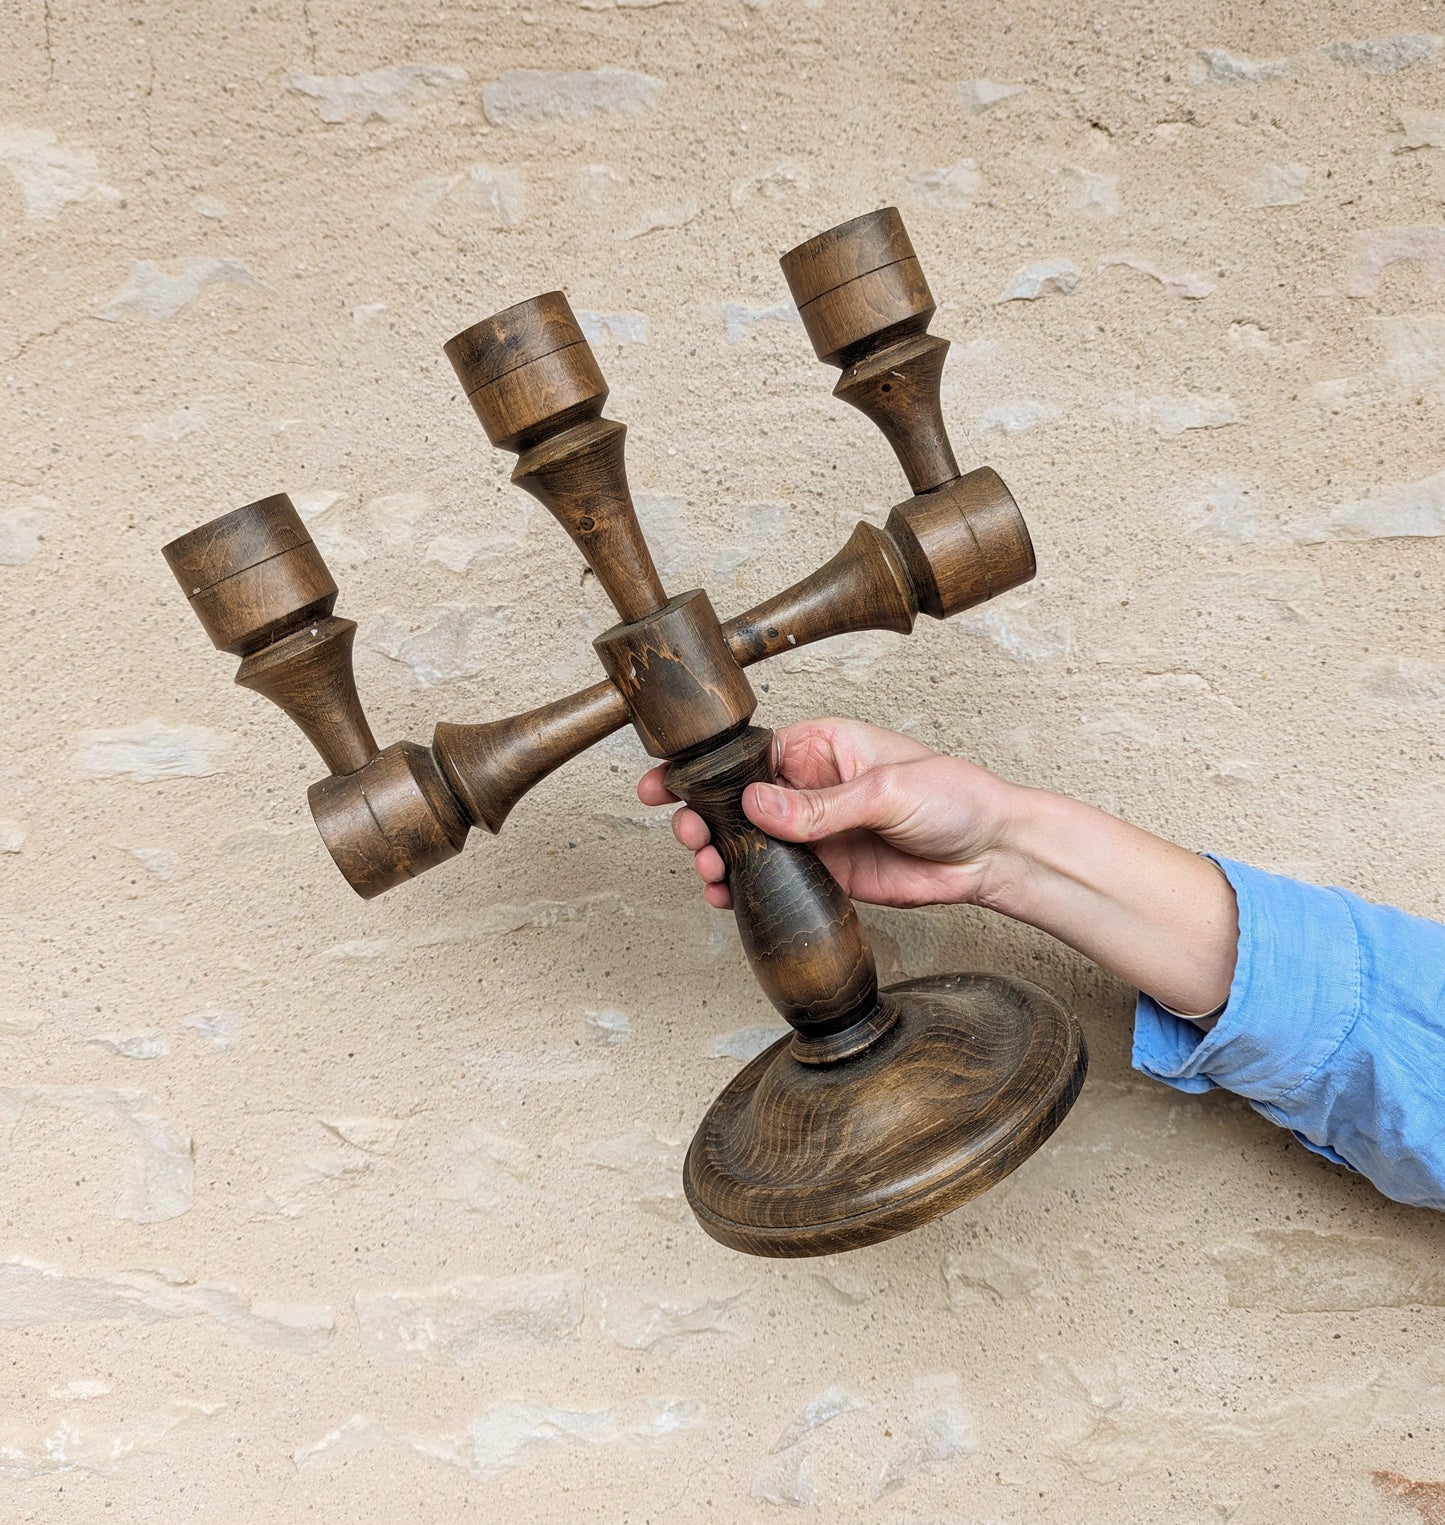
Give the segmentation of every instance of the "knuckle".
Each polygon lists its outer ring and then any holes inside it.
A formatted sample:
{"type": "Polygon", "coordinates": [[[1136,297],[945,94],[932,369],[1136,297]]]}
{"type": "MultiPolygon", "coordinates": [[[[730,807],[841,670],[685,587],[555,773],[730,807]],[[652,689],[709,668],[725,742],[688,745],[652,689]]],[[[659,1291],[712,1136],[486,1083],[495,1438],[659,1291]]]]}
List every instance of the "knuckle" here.
{"type": "Polygon", "coordinates": [[[811,791],[801,792],[800,800],[804,827],[810,832],[820,830],[825,826],[829,814],[826,802],[821,794],[811,791]]]}
{"type": "Polygon", "coordinates": [[[896,811],[901,799],[901,783],[896,765],[882,765],[871,770],[864,776],[862,792],[871,817],[880,823],[889,819],[896,811]]]}

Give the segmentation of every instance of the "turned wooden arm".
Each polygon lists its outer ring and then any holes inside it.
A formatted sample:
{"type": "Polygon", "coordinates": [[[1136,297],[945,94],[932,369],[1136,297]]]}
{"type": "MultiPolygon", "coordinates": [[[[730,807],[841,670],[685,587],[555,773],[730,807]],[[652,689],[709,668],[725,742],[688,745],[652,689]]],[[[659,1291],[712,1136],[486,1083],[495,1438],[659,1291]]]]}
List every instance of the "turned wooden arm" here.
{"type": "Polygon", "coordinates": [[[637,620],[661,608],[668,600],[635,515],[624,464],[625,424],[600,417],[608,395],[608,386],[563,292],[550,292],[503,310],[458,334],[443,347],[492,444],[520,454],[511,480],[546,506],[571,537],[626,623],[637,620]]]}
{"type": "Polygon", "coordinates": [[[428,749],[406,740],[379,750],[358,697],[351,658],[355,623],[332,615],[338,588],[289,498],[278,494],[223,515],[163,547],[164,556],[214,645],[242,658],[235,682],[269,698],[291,717],[317,749],[331,775],[312,786],[307,797],[320,834],[345,877],[364,897],[378,894],[459,853],[470,825],[428,749]]]}
{"type": "MultiPolygon", "coordinates": [[[[734,659],[742,668],[836,635],[874,629],[910,633],[919,612],[943,620],[1031,579],[1035,571],[1034,553],[1024,520],[1002,480],[987,467],[892,509],[884,529],[861,521],[841,550],[818,570],[750,610],[724,622],[722,631],[734,659]]],[[[496,833],[515,804],[540,780],[632,719],[626,700],[609,679],[522,715],[472,725],[440,724],[432,744],[443,772],[474,823],[496,833]]]]}
{"type": "Polygon", "coordinates": [[[943,421],[939,385],[950,342],[927,332],[936,306],[897,208],[888,207],[841,224],[790,250],[779,262],[818,358],[843,370],[833,395],[864,413],[880,428],[894,450],[915,494],[926,493],[960,475],[943,421]]]}
{"type": "MultiPolygon", "coordinates": [[[[355,623],[332,614],[338,586],[288,498],[280,494],[220,517],[165,547],[165,556],[215,646],[243,658],[235,680],[277,703],[313,742],[331,776],[312,786],[309,798],[317,826],[347,880],[365,897],[377,894],[460,852],[470,825],[496,834],[517,802],[550,772],[630,722],[629,705],[611,678],[525,713],[481,724],[438,724],[431,749],[406,741],[378,749],[357,694],[352,664],[355,623]]],[[[884,529],[862,521],[838,553],[814,573],[721,626],[726,645],[741,668],[842,633],[876,629],[910,632],[919,613],[944,619],[1033,577],[1033,552],[1022,517],[1002,481],[986,467],[892,510],[884,529]]]]}

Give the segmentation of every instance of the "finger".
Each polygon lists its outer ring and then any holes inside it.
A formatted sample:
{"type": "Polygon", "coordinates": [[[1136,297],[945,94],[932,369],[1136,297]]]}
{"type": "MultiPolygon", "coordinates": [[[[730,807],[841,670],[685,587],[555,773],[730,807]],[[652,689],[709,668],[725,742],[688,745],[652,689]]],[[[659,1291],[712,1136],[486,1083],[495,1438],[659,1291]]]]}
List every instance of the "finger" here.
{"type": "Polygon", "coordinates": [[[707,884],[717,884],[725,881],[727,874],[726,866],[716,848],[708,846],[697,852],[694,859],[696,870],[707,884]]]}
{"type": "Polygon", "coordinates": [[[833,744],[833,722],[821,721],[786,726],[775,732],[771,761],[773,776],[795,788],[821,788],[833,786],[845,781],[845,774],[833,744]]]}
{"type": "Polygon", "coordinates": [[[709,905],[720,910],[727,910],[732,908],[732,897],[729,887],[724,883],[707,885],[704,891],[704,896],[709,905]]]}
{"type": "Polygon", "coordinates": [[[750,784],[743,794],[743,808],[749,819],[770,835],[787,841],[810,842],[853,829],[884,831],[900,822],[909,807],[898,793],[892,767],[875,767],[838,786],[820,789],[795,789],[766,784],[750,784]]]}
{"type": "Polygon", "coordinates": [[[684,808],[673,813],[672,820],[673,834],[679,843],[690,851],[695,852],[707,846],[710,840],[710,829],[697,813],[690,809],[684,808]]]}
{"type": "Polygon", "coordinates": [[[774,769],[777,776],[792,786],[805,789],[827,788],[850,780],[871,767],[912,760],[933,754],[930,749],[910,736],[853,720],[831,717],[782,727],[774,734],[774,769]]]}
{"type": "Polygon", "coordinates": [[[639,799],[644,805],[655,806],[675,802],[678,797],[666,789],[663,779],[668,765],[664,764],[651,769],[642,776],[637,785],[636,791],[639,799]]]}

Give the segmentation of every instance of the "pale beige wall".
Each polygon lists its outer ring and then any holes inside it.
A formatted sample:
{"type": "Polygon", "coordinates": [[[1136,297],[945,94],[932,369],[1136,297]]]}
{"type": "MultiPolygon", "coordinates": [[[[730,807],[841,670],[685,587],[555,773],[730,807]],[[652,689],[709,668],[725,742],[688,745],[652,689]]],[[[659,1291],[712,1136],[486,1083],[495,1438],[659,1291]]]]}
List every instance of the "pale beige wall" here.
{"type": "Polygon", "coordinates": [[[214,513],[282,489],[304,506],[360,624],[359,683],[383,740],[528,706],[592,676],[591,637],[611,616],[559,529],[508,484],[439,351],[450,333],[506,303],[560,284],[595,320],[644,518],[673,587],[704,581],[728,612],[810,569],[903,486],[881,439],[838,403],[787,307],[775,256],[804,235],[879,204],[901,204],[953,341],[945,404],[960,449],[1004,472],[1036,532],[1039,582],[957,625],[811,651],[759,675],[768,722],[836,709],[902,727],[1028,781],[1074,791],[1178,837],[1435,913],[1440,909],[1441,541],[1445,523],[1445,51],[1421,5],[928,3],[918,0],[541,0],[525,5],[5,3],[0,54],[0,254],[3,271],[3,1004],[0,1008],[0,1518],[45,1521],[749,1520],[811,1498],[827,1521],[1405,1520],[1369,1476],[1445,1477],[1440,1222],[1390,1205],[1227,1099],[1179,1099],[1128,1070],[1127,995],[1042,938],[956,911],[873,918],[887,973],[983,966],[1028,973],[1082,1011],[1095,1058],[1087,1093],[1055,1141],[991,1198],[896,1243],[820,1263],[761,1264],[706,1240],[680,1201],[680,1152],[748,1030],[770,1022],[724,919],[705,912],[664,827],[633,801],[639,748],[619,739],[544,784],[496,840],[380,902],[359,903],[335,874],[305,814],[316,757],[205,642],[158,555],[160,543],[214,513]],[[1072,291],[1001,301],[1036,261],[1072,291]]]}

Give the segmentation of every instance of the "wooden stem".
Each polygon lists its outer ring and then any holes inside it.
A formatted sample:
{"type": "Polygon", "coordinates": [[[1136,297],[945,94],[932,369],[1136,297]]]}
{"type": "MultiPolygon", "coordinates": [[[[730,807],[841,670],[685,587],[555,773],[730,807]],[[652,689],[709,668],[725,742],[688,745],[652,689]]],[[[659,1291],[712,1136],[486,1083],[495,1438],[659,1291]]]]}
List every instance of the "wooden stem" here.
{"type": "Polygon", "coordinates": [[[869,353],[846,368],[832,394],[862,412],[880,428],[895,453],[915,494],[923,494],[960,477],[959,469],[943,421],[940,391],[943,366],[950,341],[926,333],[910,335],[869,353]]]}
{"type": "Polygon", "coordinates": [[[350,774],[377,756],[379,749],[361,705],[354,678],[351,655],[356,623],[333,615],[316,620],[243,659],[234,682],[266,697],[285,711],[314,745],[331,774],[350,774]]]}
{"type": "Polygon", "coordinates": [[[533,786],[563,764],[622,727],[630,719],[627,704],[610,678],[526,713],[486,723],[464,725],[441,723],[436,727],[432,747],[445,778],[474,823],[496,835],[513,807],[533,786]]]}
{"type": "Polygon", "coordinates": [[[879,1004],[874,961],[854,906],[809,846],[775,841],[752,824],[742,810],[741,795],[749,783],[771,781],[772,731],[751,726],[734,739],[696,759],[671,765],[666,785],[701,814],[726,865],[740,939],[756,978],[771,1002],[795,1030],[792,1053],[805,1064],[831,1064],[865,1051],[886,1031],[892,1019],[879,1004]]]}
{"type": "Polygon", "coordinates": [[[521,454],[511,480],[541,502],[567,530],[625,623],[639,620],[661,608],[668,600],[635,514],[626,475],[624,456],[625,424],[600,417],[583,421],[536,444],[521,454]]]}
{"type": "Polygon", "coordinates": [[[884,629],[906,634],[912,630],[918,606],[904,562],[889,535],[864,520],[856,525],[847,543],[821,568],[778,594],[724,623],[724,633],[738,662],[745,666],[835,635],[871,629],[884,629]]]}

